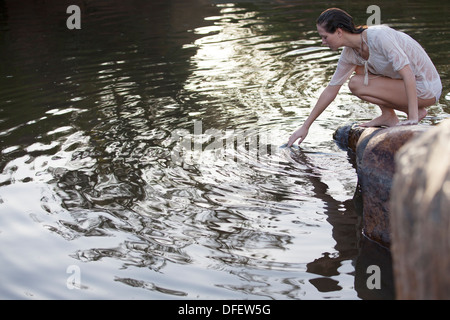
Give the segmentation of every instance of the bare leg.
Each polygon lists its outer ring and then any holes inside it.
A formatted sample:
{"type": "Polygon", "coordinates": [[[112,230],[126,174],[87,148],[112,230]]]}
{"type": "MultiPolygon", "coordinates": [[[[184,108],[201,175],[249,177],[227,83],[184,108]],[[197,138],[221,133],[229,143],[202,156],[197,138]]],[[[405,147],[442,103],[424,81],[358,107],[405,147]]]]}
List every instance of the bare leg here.
{"type": "MultiPolygon", "coordinates": [[[[369,85],[367,86],[363,84],[364,77],[358,73],[350,79],[349,86],[351,92],[363,100],[377,105],[380,107],[382,114],[378,117],[366,123],[362,124],[362,126],[393,126],[397,124],[399,120],[394,110],[398,110],[407,113],[408,111],[408,104],[406,92],[403,80],[394,79],[383,77],[378,77],[369,80],[369,85]]],[[[426,107],[430,106],[435,103],[435,99],[424,99],[418,98],[418,106],[419,122],[427,115],[426,107]]]]}

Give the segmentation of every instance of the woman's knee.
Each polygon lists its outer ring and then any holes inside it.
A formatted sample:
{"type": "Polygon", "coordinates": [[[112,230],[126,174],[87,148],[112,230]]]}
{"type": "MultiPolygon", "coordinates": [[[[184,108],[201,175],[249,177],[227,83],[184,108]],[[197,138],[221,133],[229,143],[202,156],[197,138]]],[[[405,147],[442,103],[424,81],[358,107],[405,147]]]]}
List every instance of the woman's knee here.
{"type": "Polygon", "coordinates": [[[351,92],[356,95],[358,96],[361,92],[360,88],[361,89],[363,85],[363,76],[358,74],[353,76],[352,76],[349,81],[348,86],[351,92]]]}

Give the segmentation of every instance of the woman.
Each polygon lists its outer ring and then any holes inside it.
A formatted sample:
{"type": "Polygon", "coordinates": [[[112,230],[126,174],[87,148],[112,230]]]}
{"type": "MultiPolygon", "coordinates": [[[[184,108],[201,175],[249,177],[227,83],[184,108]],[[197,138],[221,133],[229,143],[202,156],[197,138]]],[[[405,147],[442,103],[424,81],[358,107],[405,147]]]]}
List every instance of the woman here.
{"type": "Polygon", "coordinates": [[[300,144],[305,138],[311,125],[335,98],[341,87],[353,73],[348,85],[351,92],[363,100],[378,105],[382,115],[360,126],[387,126],[416,124],[425,117],[427,113],[426,108],[436,103],[440,97],[442,86],[438,72],[423,48],[413,39],[404,33],[397,31],[386,26],[356,27],[351,16],[341,9],[332,8],[322,12],[317,21],[317,30],[322,39],[323,44],[328,46],[333,50],[344,47],[335,72],[327,88],[323,91],[311,113],[302,126],[292,134],[287,145],[289,148],[296,140],[300,144]],[[407,113],[407,120],[400,122],[394,109],[407,113]]]}

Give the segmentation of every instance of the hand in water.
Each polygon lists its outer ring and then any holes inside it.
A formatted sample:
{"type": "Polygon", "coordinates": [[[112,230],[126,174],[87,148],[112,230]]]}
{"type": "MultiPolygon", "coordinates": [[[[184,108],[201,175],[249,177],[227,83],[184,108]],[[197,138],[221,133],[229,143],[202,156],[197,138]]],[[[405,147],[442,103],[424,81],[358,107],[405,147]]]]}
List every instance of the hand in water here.
{"type": "Polygon", "coordinates": [[[301,144],[306,137],[308,133],[308,129],[302,126],[291,135],[287,144],[287,147],[291,147],[298,139],[298,144],[301,144]]]}
{"type": "Polygon", "coordinates": [[[282,149],[289,148],[292,150],[300,150],[300,147],[297,145],[288,146],[288,143],[286,143],[282,145],[278,148],[282,149]]]}

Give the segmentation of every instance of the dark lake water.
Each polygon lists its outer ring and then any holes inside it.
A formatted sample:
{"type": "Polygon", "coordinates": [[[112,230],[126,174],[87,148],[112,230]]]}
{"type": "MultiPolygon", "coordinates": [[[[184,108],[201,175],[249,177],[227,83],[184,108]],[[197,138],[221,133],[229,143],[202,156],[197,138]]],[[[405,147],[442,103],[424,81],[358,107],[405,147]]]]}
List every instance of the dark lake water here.
{"type": "MultiPolygon", "coordinates": [[[[354,196],[357,183],[356,172],[346,152],[338,149],[331,136],[339,125],[371,119],[378,114],[378,107],[360,102],[344,86],[339,96],[312,127],[300,150],[290,151],[280,148],[305,118],[334,71],[339,55],[322,46],[314,22],[322,10],[335,5],[346,10],[362,25],[370,15],[365,11],[372,2],[282,1],[145,0],[125,1],[1,1],[0,13],[0,298],[9,299],[389,299],[394,297],[389,252],[361,236],[359,206],[354,196]],[[81,29],[68,30],[66,8],[73,3],[81,8],[81,29]],[[381,267],[382,289],[367,288],[369,265],[381,267]]],[[[444,87],[440,102],[431,108],[423,124],[434,125],[449,116],[450,102],[449,6],[442,1],[382,1],[375,3],[381,8],[381,22],[412,35],[425,47],[440,73],[444,87]]]]}

